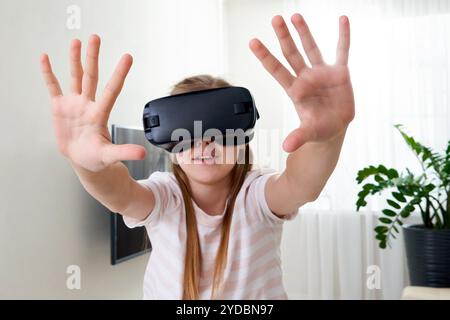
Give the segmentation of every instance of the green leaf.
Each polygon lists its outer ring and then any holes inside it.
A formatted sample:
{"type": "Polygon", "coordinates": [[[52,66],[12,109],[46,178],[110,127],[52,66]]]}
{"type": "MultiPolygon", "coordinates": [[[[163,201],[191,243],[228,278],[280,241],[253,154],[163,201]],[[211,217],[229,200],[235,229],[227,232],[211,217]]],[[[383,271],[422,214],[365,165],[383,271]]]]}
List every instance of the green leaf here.
{"type": "Polygon", "coordinates": [[[366,197],[369,193],[371,191],[367,190],[363,190],[358,193],[358,197],[362,198],[366,197]]]}
{"type": "Polygon", "coordinates": [[[374,176],[375,181],[381,183],[379,182],[384,182],[385,181],[381,176],[377,174],[377,175],[374,176]]]}
{"type": "Polygon", "coordinates": [[[374,166],[370,166],[368,167],[361,169],[363,170],[358,171],[356,181],[357,179],[358,184],[359,184],[368,177],[379,172],[378,171],[374,166]]]}
{"type": "Polygon", "coordinates": [[[391,206],[396,209],[400,209],[401,207],[398,203],[390,199],[387,199],[387,203],[391,206]]]}
{"type": "Polygon", "coordinates": [[[368,183],[363,186],[363,190],[368,192],[375,187],[375,185],[370,183],[368,183]]]}
{"type": "Polygon", "coordinates": [[[412,188],[410,187],[405,187],[401,189],[400,188],[399,186],[399,191],[400,189],[402,193],[407,196],[414,196],[414,192],[412,188]]]}
{"type": "Polygon", "coordinates": [[[378,233],[386,233],[388,231],[388,227],[384,226],[376,226],[374,230],[378,233]]]}
{"type": "Polygon", "coordinates": [[[436,186],[433,184],[431,183],[425,186],[425,191],[428,193],[435,189],[436,186]]]}
{"type": "Polygon", "coordinates": [[[360,198],[359,198],[356,203],[357,209],[358,212],[360,208],[366,206],[367,204],[367,203],[364,199],[360,198]]]}
{"type": "Polygon", "coordinates": [[[382,213],[388,216],[393,217],[397,215],[395,212],[389,209],[385,209],[381,211],[384,212],[382,213]]]}
{"type": "Polygon", "coordinates": [[[423,145],[417,141],[411,136],[407,135],[402,129],[402,125],[396,125],[396,127],[401,134],[404,140],[417,156],[423,167],[427,169],[432,167],[437,174],[440,179],[443,180],[442,162],[445,158],[439,154],[435,152],[430,148],[423,145]]]}
{"type": "Polygon", "coordinates": [[[392,220],[388,218],[384,217],[380,217],[379,220],[380,221],[383,223],[387,224],[391,224],[392,222],[392,220]]]}
{"type": "Polygon", "coordinates": [[[402,210],[400,213],[400,214],[402,218],[406,218],[410,216],[410,211],[402,210]]]}
{"type": "Polygon", "coordinates": [[[383,165],[379,165],[378,168],[378,172],[386,175],[388,174],[388,172],[387,168],[383,165]]]}
{"type": "Polygon", "coordinates": [[[393,197],[397,200],[401,202],[406,202],[406,199],[401,193],[397,192],[392,192],[393,197]]]}
{"type": "Polygon", "coordinates": [[[386,235],[382,234],[377,234],[375,238],[378,240],[383,241],[387,240],[386,239],[386,235]]]}
{"type": "Polygon", "coordinates": [[[387,175],[389,179],[391,179],[398,178],[399,176],[398,172],[396,172],[398,171],[394,169],[390,169],[387,171],[387,175]]]}

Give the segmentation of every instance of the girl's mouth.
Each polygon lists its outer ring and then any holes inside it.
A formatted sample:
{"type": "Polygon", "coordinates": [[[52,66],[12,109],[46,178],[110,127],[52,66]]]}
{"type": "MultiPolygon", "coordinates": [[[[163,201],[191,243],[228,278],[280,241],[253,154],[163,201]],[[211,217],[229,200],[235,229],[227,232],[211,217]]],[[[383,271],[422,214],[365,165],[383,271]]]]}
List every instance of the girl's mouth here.
{"type": "Polygon", "coordinates": [[[194,164],[211,165],[215,164],[218,157],[216,156],[197,156],[192,159],[194,164]]]}

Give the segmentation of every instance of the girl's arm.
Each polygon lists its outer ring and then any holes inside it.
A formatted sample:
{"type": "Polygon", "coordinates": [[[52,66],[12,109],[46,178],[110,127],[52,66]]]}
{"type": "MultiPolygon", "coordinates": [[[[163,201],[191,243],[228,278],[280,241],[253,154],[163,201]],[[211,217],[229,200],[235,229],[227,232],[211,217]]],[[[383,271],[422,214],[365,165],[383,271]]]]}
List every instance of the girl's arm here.
{"type": "Polygon", "coordinates": [[[316,200],[335,167],[337,163],[346,131],[355,114],[353,92],[347,63],[348,59],[350,40],[350,30],[348,18],[343,15],[340,19],[336,61],[334,65],[327,65],[323,60],[322,56],[308,27],[302,16],[295,14],[291,20],[300,37],[303,47],[312,66],[307,65],[297,48],[282,17],[278,16],[273,18],[272,23],[283,53],[295,74],[295,76],[277,60],[259,40],[255,39],[250,42],[250,48],[266,69],[279,82],[293,102],[301,125],[289,134],[283,144],[283,149],[291,154],[287,157],[286,170],[280,175],[274,175],[267,182],[265,192],[267,201],[270,209],[279,216],[291,214],[304,204],[316,200]]]}
{"type": "Polygon", "coordinates": [[[136,182],[129,174],[127,167],[121,162],[117,162],[98,172],[91,172],[73,163],[71,164],[81,183],[87,192],[111,211],[136,219],[140,221],[144,220],[154,208],[155,200],[153,193],[147,188],[136,182]]]}
{"type": "Polygon", "coordinates": [[[280,175],[275,175],[269,178],[266,187],[266,198],[270,209],[278,215],[281,216],[295,212],[304,204],[316,200],[334,169],[337,163],[344,138],[345,132],[329,141],[323,142],[309,142],[288,156],[285,171],[280,175]]]}
{"type": "Polygon", "coordinates": [[[119,161],[128,160],[139,160],[145,158],[145,147],[131,144],[119,145],[112,144],[107,124],[111,110],[123,86],[124,82],[132,63],[131,55],[124,55],[117,66],[102,95],[96,100],[96,93],[98,78],[98,60],[100,44],[100,38],[95,35],[90,37],[86,53],[85,69],[81,63],[81,42],[73,39],[70,50],[70,60],[71,88],[69,93],[63,94],[58,81],[53,73],[48,56],[44,54],[41,58],[41,70],[52,100],[52,111],[54,128],[59,151],[69,159],[82,184],[91,195],[112,211],[140,220],[144,220],[153,209],[155,200],[152,192],[138,184],[129,174],[127,168],[119,161]]]}

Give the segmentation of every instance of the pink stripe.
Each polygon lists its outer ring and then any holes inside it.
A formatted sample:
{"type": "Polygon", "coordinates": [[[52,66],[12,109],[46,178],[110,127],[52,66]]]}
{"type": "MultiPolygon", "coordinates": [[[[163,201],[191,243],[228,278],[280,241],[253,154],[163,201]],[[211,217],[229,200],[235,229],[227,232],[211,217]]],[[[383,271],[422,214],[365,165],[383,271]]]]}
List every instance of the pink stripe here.
{"type": "MultiPolygon", "coordinates": [[[[241,273],[234,279],[225,279],[226,285],[230,286],[234,284],[237,288],[239,283],[244,283],[247,285],[251,284],[257,278],[274,269],[280,265],[280,262],[278,258],[271,258],[268,262],[261,265],[254,269],[246,269],[245,274],[241,271],[241,273]],[[247,276],[249,272],[251,275],[247,276]],[[242,275],[241,278],[239,275],[242,275]]],[[[211,272],[201,279],[200,284],[201,289],[206,286],[211,286],[213,278],[213,273],[211,272]]],[[[239,265],[232,265],[235,272],[239,272],[239,265]]]]}
{"type": "MultiPolygon", "coordinates": [[[[260,248],[256,251],[250,256],[246,258],[240,258],[239,255],[242,247],[241,240],[236,240],[238,241],[233,242],[229,250],[233,253],[234,258],[231,267],[231,271],[236,271],[241,267],[239,266],[245,263],[245,262],[249,263],[259,259],[272,248],[274,247],[273,242],[270,241],[265,245],[260,248]]],[[[250,240],[248,245],[253,247],[266,236],[266,232],[263,228],[253,235],[253,236],[250,240]]],[[[210,255],[203,258],[210,263],[215,262],[215,255],[210,255]]],[[[214,270],[210,269],[206,269],[204,273],[210,273],[214,270]]],[[[213,269],[214,265],[213,263],[212,267],[213,269]]]]}
{"type": "MultiPolygon", "coordinates": [[[[274,259],[265,264],[259,267],[255,270],[251,272],[249,276],[226,281],[226,283],[224,287],[224,291],[228,291],[235,290],[245,284],[245,286],[249,286],[255,282],[255,281],[260,280],[264,283],[264,276],[270,271],[275,270],[279,265],[279,261],[276,259],[274,259]]],[[[281,275],[281,269],[280,272],[281,275]]]]}
{"type": "Polygon", "coordinates": [[[255,288],[250,285],[246,284],[244,288],[236,287],[229,287],[225,289],[221,292],[221,297],[233,296],[233,294],[237,294],[240,296],[244,296],[248,299],[261,299],[261,297],[266,295],[261,293],[266,292],[266,288],[271,287],[278,286],[278,285],[282,286],[282,278],[281,274],[271,279],[267,282],[262,281],[260,286],[255,288]],[[239,289],[239,294],[235,291],[239,289]],[[259,291],[261,296],[258,296],[259,291]]]}

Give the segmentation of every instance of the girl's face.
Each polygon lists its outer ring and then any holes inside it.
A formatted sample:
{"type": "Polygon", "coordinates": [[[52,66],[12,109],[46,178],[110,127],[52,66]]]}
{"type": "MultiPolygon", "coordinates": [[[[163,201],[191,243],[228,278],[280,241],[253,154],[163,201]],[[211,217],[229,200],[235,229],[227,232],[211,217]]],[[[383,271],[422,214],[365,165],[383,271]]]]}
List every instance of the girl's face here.
{"type": "Polygon", "coordinates": [[[215,143],[210,138],[204,138],[203,140],[199,140],[194,143],[192,148],[176,154],[176,158],[177,162],[188,177],[188,178],[204,184],[214,184],[222,180],[229,175],[236,163],[238,147],[234,146],[226,146],[215,143]]]}

